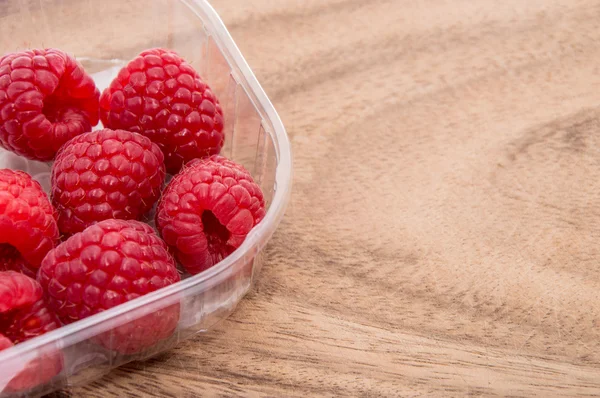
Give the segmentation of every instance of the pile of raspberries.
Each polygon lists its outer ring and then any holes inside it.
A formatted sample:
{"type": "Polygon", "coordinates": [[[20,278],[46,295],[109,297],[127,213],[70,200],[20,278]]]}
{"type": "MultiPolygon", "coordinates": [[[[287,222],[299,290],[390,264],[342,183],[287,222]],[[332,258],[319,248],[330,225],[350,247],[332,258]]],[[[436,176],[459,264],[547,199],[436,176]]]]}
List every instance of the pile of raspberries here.
{"type": "MultiPolygon", "coordinates": [[[[25,158],[52,163],[50,198],[33,178],[23,171],[0,169],[0,350],[113,307],[179,281],[182,273],[196,274],[213,266],[239,247],[250,231],[266,215],[262,191],[244,167],[219,155],[224,142],[223,111],[216,97],[192,66],[170,49],[145,50],[123,67],[107,89],[100,93],[92,78],[72,56],[58,49],[40,49],[8,54],[0,59],[0,146],[25,158]],[[144,222],[156,205],[155,230],[144,222]],[[91,130],[101,121],[104,128],[91,130]],[[174,176],[165,187],[166,175],[174,176]]],[[[179,306],[173,306],[114,329],[109,336],[97,336],[96,343],[123,354],[137,353],[172,335],[179,321],[179,306]]],[[[45,383],[59,373],[62,367],[62,356],[58,352],[29,364],[6,388],[18,390],[45,383]]]]}

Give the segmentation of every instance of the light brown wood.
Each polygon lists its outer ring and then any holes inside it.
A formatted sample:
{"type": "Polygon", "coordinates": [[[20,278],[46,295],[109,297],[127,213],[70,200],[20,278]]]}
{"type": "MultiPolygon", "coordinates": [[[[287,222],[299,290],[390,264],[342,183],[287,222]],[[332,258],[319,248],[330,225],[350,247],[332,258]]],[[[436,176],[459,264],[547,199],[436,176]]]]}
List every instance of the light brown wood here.
{"type": "Polygon", "coordinates": [[[280,113],[290,135],[295,157],[294,193],[287,215],[268,249],[263,274],[254,292],[213,332],[184,343],[174,350],[148,362],[127,365],[92,385],[62,392],[54,396],[151,396],[172,397],[221,396],[589,396],[600,395],[600,5],[595,0],[369,0],[255,0],[247,2],[216,0],[212,1],[280,113]]]}

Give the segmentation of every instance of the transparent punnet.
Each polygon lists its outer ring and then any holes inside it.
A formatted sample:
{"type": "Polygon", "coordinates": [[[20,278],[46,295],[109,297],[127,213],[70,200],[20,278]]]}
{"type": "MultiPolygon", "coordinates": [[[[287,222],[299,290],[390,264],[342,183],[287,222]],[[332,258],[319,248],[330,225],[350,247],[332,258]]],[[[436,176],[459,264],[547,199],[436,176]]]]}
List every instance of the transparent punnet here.
{"type": "MultiPolygon", "coordinates": [[[[175,50],[198,70],[219,98],[224,110],[226,139],[222,154],[244,165],[252,174],[265,194],[267,214],[263,221],[252,230],[240,248],[213,268],[175,284],[0,352],[0,397],[17,396],[39,396],[66,386],[84,383],[102,376],[112,369],[130,361],[148,358],[172,347],[180,341],[200,332],[204,332],[229,315],[250,288],[262,266],[261,252],[282,218],[290,195],[292,170],[289,142],[280,119],[217,14],[205,0],[157,0],[141,2],[134,0],[0,0],[0,54],[32,48],[59,48],[75,56],[92,76],[101,90],[106,87],[125,63],[146,48],[163,47],[175,50]],[[117,328],[126,328],[129,323],[158,311],[166,311],[175,306],[180,306],[179,324],[174,334],[142,352],[131,355],[119,353],[110,349],[110,341],[117,328]],[[49,381],[44,375],[56,373],[49,381]]],[[[30,161],[0,149],[0,167],[28,171],[48,191],[50,164],[30,161]]]]}

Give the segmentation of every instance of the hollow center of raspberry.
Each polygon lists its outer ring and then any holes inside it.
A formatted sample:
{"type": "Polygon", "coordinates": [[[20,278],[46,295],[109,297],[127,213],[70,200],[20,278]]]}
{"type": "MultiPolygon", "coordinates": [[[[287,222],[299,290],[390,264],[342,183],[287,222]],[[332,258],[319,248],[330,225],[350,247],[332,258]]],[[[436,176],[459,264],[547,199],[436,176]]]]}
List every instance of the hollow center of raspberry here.
{"type": "Polygon", "coordinates": [[[36,268],[32,267],[22,256],[20,252],[13,246],[7,243],[2,243],[4,244],[0,244],[0,271],[12,270],[21,272],[31,277],[35,278],[36,272],[36,268]]]}
{"type": "Polygon", "coordinates": [[[0,244],[0,264],[3,265],[11,264],[18,260],[21,256],[20,252],[13,246],[4,242],[3,244],[0,244]]]}
{"type": "Polygon", "coordinates": [[[44,101],[44,106],[42,112],[51,123],[62,123],[83,122],[87,122],[87,118],[81,110],[71,106],[67,103],[62,102],[61,99],[51,96],[44,101]]]}
{"type": "Polygon", "coordinates": [[[228,240],[230,236],[230,233],[225,226],[221,224],[215,215],[210,211],[204,211],[202,215],[202,222],[204,226],[204,231],[209,247],[214,248],[225,248],[228,240]]]}
{"type": "Polygon", "coordinates": [[[42,112],[51,123],[55,123],[62,120],[62,115],[64,107],[62,105],[60,101],[52,96],[50,96],[44,100],[44,104],[42,112]]]}

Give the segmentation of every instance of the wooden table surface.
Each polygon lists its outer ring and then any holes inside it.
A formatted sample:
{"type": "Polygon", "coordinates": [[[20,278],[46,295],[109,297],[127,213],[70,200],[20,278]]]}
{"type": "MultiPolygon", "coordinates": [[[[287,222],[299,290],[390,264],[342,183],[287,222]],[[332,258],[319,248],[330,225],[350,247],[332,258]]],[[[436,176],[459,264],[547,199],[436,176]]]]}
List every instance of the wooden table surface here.
{"type": "Polygon", "coordinates": [[[292,142],[295,166],[294,192],[286,217],[271,242],[260,282],[232,316],[211,333],[186,342],[156,359],[123,367],[92,385],[62,392],[54,396],[118,397],[279,396],[462,396],[466,395],[555,396],[600,396],[600,30],[600,2],[593,0],[260,0],[246,1],[212,0],[281,115],[292,142]]]}

